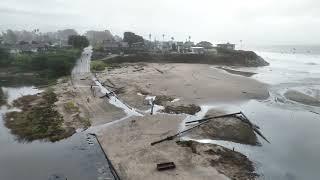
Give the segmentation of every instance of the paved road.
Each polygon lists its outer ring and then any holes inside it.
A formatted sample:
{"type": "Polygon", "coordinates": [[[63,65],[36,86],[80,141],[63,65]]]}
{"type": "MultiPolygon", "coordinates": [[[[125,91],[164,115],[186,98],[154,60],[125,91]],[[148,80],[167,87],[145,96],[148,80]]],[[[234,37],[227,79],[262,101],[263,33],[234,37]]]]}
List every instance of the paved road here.
{"type": "Polygon", "coordinates": [[[80,105],[87,115],[91,122],[91,126],[98,126],[125,117],[126,115],[121,108],[118,108],[107,102],[107,100],[99,98],[104,95],[98,87],[93,87],[92,91],[90,86],[95,84],[92,80],[93,76],[90,72],[90,65],[92,50],[91,48],[85,48],[83,52],[81,57],[77,62],[72,72],[72,79],[73,85],[76,89],[78,93],[80,98],[82,99],[80,105]],[[94,90],[94,95],[92,94],[94,90]]]}
{"type": "Polygon", "coordinates": [[[82,53],[82,56],[80,58],[77,62],[75,67],[74,68],[72,72],[72,75],[79,75],[83,74],[90,73],[90,61],[92,52],[92,48],[90,47],[87,48],[86,47],[82,53]]]}
{"type": "MultiPolygon", "coordinates": [[[[73,85],[79,93],[82,100],[82,107],[86,109],[89,114],[92,125],[104,124],[109,121],[105,117],[110,115],[110,109],[112,114],[114,110],[116,112],[112,107],[113,106],[109,104],[104,100],[97,97],[92,97],[92,93],[90,87],[92,84],[92,75],[90,72],[90,64],[92,52],[92,47],[87,47],[89,48],[85,48],[81,56],[78,60],[72,72],[72,79],[73,85]],[[88,102],[88,98],[92,99],[88,102]]],[[[110,180],[117,179],[113,175],[109,164],[106,164],[102,174],[103,179],[112,179],[110,180]]],[[[103,153],[102,148],[94,150],[102,154],[103,153]]]]}
{"type": "MultiPolygon", "coordinates": [[[[100,97],[105,95],[111,91],[102,86],[101,82],[95,80],[93,83],[93,76],[90,71],[90,66],[92,50],[89,46],[88,48],[85,48],[80,59],[78,60],[74,69],[72,73],[73,85],[79,90],[82,97],[84,98],[83,103],[87,108],[90,115],[90,119],[94,128],[99,128],[95,126],[97,126],[105,124],[109,122],[122,119],[126,117],[133,116],[143,116],[133,108],[128,106],[128,105],[121,101],[115,96],[111,96],[109,99],[105,98],[104,99],[94,98],[90,98],[90,103],[86,102],[87,97],[91,97],[90,85],[94,85],[93,89],[100,97]]],[[[111,55],[104,59],[113,58],[119,55],[111,55]]]]}

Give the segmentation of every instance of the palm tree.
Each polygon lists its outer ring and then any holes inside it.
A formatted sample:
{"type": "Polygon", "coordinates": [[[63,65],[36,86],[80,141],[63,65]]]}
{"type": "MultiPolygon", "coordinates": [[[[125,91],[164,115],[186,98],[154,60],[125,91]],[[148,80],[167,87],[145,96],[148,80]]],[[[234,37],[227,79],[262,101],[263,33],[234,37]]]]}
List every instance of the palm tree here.
{"type": "Polygon", "coordinates": [[[165,34],[162,34],[163,38],[163,40],[164,42],[165,34]]]}
{"type": "Polygon", "coordinates": [[[174,41],[174,37],[171,37],[171,40],[174,41]]]}

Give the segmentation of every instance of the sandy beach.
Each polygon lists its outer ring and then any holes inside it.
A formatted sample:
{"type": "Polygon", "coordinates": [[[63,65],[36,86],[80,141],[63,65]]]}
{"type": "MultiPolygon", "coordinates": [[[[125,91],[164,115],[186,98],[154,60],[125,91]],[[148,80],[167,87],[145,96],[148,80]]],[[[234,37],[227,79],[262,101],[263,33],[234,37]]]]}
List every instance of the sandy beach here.
{"type": "MultiPolygon", "coordinates": [[[[115,93],[115,98],[130,109],[140,113],[140,116],[126,114],[123,109],[112,105],[111,100],[104,95],[91,73],[80,73],[72,77],[73,81],[62,82],[57,85],[56,92],[60,95],[57,105],[58,109],[64,116],[67,125],[77,128],[84,128],[75,122],[79,121],[66,112],[65,105],[72,100],[79,108],[79,116],[90,119],[91,126],[87,131],[96,133],[106,153],[118,172],[121,179],[135,180],[148,179],[256,179],[257,175],[252,161],[244,155],[238,152],[218,145],[200,143],[196,140],[202,139],[221,140],[254,146],[262,145],[256,134],[249,125],[234,117],[227,117],[214,120],[170,141],[166,141],[151,147],[150,143],[168,137],[194,125],[183,126],[187,117],[200,118],[225,114],[224,109],[213,109],[205,110],[200,108],[205,105],[230,104],[248,101],[252,99],[263,100],[269,97],[269,86],[249,77],[255,73],[236,70],[231,67],[223,67],[200,64],[184,64],[130,63],[109,66],[105,71],[94,74],[99,83],[110,91],[115,93]],[[156,171],[157,163],[174,162],[177,168],[167,171],[156,171]],[[156,106],[153,115],[150,115],[151,101],[154,97],[156,106]],[[185,138],[193,140],[185,142],[185,138]]],[[[286,93],[289,99],[302,103],[309,102],[310,98],[306,98],[300,94],[286,93]]]]}
{"type": "MultiPolygon", "coordinates": [[[[157,103],[165,107],[177,107],[191,105],[200,106],[205,104],[228,103],[253,99],[264,99],[268,97],[267,85],[242,75],[236,75],[228,73],[224,70],[209,65],[197,64],[173,64],[139,63],[137,64],[122,64],[117,67],[108,69],[101,73],[96,73],[97,79],[108,89],[115,90],[118,98],[125,103],[143,113],[141,117],[134,116],[119,122],[114,121],[112,125],[101,127],[98,134],[103,147],[122,179],[222,179],[255,179],[254,169],[250,160],[241,154],[216,145],[197,144],[197,153],[193,147],[176,144],[179,138],[152,146],[149,143],[179,132],[185,119],[189,114],[170,114],[158,112],[154,115],[149,115],[151,106],[147,97],[160,96],[166,97],[157,103]],[[171,171],[160,172],[156,170],[156,164],[173,160],[176,164],[177,168],[171,171]]],[[[251,144],[255,144],[257,140],[252,130],[241,122],[231,118],[226,118],[222,121],[209,123],[208,127],[221,131],[214,132],[209,130],[204,126],[194,131],[191,136],[200,138],[210,137],[214,139],[222,139],[251,144]],[[238,126],[242,128],[231,128],[238,126]],[[235,134],[241,136],[236,138],[235,134]],[[224,130],[229,131],[223,134],[224,130]]],[[[92,98],[93,102],[98,98],[92,98]]],[[[208,115],[214,115],[211,111],[208,115]]]]}
{"type": "Polygon", "coordinates": [[[121,179],[130,179],[134,180],[143,179],[152,179],[156,180],[169,179],[187,180],[200,179],[217,179],[222,180],[231,178],[234,179],[254,179],[255,175],[250,170],[254,169],[250,161],[244,156],[236,152],[231,152],[220,146],[194,143],[186,146],[180,145],[176,142],[178,139],[164,142],[153,146],[149,145],[152,142],[176,133],[180,124],[185,116],[179,115],[173,116],[162,114],[152,116],[148,115],[143,117],[135,118],[131,118],[126,121],[123,121],[111,127],[104,129],[103,133],[99,136],[103,146],[114,165],[120,175],[121,179]],[[165,162],[174,162],[177,169],[166,171],[156,171],[156,164],[165,162]]]}
{"type": "Polygon", "coordinates": [[[97,75],[100,80],[111,86],[124,87],[125,89],[124,93],[119,94],[119,97],[133,106],[144,107],[144,105],[137,102],[142,97],[134,97],[139,93],[157,96],[164,95],[179,99],[180,103],[189,104],[209,104],[225,102],[243,101],[251,99],[264,99],[269,96],[266,84],[261,83],[255,80],[239,75],[230,74],[218,68],[209,65],[197,64],[157,64],[153,63],[143,64],[127,64],[121,65],[121,68],[113,69],[103,73],[98,73],[97,75]]]}

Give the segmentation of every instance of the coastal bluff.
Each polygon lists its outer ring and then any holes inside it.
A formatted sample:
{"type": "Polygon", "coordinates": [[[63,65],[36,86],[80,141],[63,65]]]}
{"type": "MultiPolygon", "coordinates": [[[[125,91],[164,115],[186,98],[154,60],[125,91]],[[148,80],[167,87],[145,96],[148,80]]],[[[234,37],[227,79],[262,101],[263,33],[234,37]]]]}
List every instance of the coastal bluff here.
{"type": "Polygon", "coordinates": [[[161,63],[184,63],[205,64],[219,65],[238,66],[253,67],[266,66],[270,64],[261,57],[252,51],[234,50],[230,50],[220,49],[217,54],[190,54],[168,53],[145,53],[133,54],[122,56],[117,56],[113,58],[109,58],[104,62],[111,63],[134,63],[138,62],[161,63]]]}

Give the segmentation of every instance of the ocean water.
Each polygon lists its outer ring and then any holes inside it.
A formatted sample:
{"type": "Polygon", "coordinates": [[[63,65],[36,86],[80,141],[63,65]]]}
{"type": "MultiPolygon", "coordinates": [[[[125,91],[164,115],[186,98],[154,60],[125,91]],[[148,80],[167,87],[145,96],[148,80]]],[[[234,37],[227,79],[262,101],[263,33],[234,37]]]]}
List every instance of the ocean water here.
{"type": "MultiPolygon", "coordinates": [[[[255,68],[240,68],[238,69],[258,73],[252,77],[262,82],[269,84],[269,89],[270,97],[264,101],[251,100],[248,102],[236,104],[220,105],[221,107],[231,112],[243,111],[248,116],[251,121],[260,126],[261,130],[271,143],[270,144],[261,139],[262,147],[257,147],[222,141],[202,140],[204,142],[217,143],[229,148],[234,148],[238,151],[248,156],[255,164],[257,171],[260,175],[260,179],[276,180],[312,180],[319,179],[320,175],[320,168],[319,164],[320,160],[320,107],[306,105],[286,99],[283,94],[289,90],[296,90],[320,100],[320,46],[316,47],[301,47],[299,52],[297,47],[294,53],[288,50],[293,49],[292,45],[287,47],[277,47],[261,49],[257,49],[255,52],[269,62],[270,66],[255,68]]],[[[216,104],[215,107],[220,107],[216,104]]]]}

